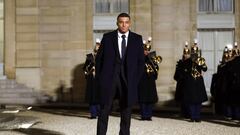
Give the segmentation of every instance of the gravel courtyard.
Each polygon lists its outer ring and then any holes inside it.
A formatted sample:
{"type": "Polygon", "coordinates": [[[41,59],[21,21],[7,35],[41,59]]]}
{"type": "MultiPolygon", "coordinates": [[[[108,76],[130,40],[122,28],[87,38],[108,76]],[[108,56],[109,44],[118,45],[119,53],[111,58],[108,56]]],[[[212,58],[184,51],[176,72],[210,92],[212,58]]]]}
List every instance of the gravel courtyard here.
{"type": "MultiPolygon", "coordinates": [[[[97,119],[89,119],[89,114],[87,110],[67,109],[41,109],[33,109],[29,111],[21,111],[18,113],[12,114],[4,113],[6,114],[1,113],[0,116],[1,125],[0,126],[0,135],[96,135],[96,129],[97,119]],[[34,124],[27,128],[22,126],[18,126],[24,123],[30,123],[34,124]]],[[[204,114],[203,118],[201,123],[192,123],[187,120],[182,118],[178,116],[176,112],[157,112],[154,117],[152,121],[143,121],[139,120],[139,116],[136,112],[132,116],[131,131],[131,135],[240,135],[240,125],[239,121],[226,120],[220,117],[213,116],[210,114],[204,114]]],[[[114,112],[110,117],[108,131],[107,135],[118,135],[119,127],[119,118],[118,113],[114,112]]]]}

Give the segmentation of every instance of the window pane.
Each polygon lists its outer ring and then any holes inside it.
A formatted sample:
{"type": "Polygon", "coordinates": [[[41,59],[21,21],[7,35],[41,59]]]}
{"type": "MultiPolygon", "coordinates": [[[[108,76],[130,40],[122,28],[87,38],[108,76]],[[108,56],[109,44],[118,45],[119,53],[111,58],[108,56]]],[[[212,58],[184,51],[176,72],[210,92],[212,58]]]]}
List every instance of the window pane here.
{"type": "Polygon", "coordinates": [[[232,10],[233,0],[218,0],[218,11],[234,11],[232,10]]]}
{"type": "Polygon", "coordinates": [[[121,0],[121,12],[128,12],[129,10],[129,0],[121,0]]]}
{"type": "Polygon", "coordinates": [[[128,0],[94,0],[95,2],[95,13],[113,13],[128,12],[128,0]]]}
{"type": "Polygon", "coordinates": [[[113,12],[120,12],[121,10],[121,0],[112,0],[112,8],[113,12]]]}
{"type": "Polygon", "coordinates": [[[233,38],[234,36],[233,31],[220,31],[218,32],[217,41],[218,41],[217,44],[218,44],[217,49],[218,50],[222,51],[224,47],[228,44],[233,44],[233,38]]]}
{"type": "Polygon", "coordinates": [[[207,91],[208,90],[210,89],[211,79],[213,73],[216,72],[217,68],[218,63],[219,65],[219,60],[221,59],[224,46],[229,43],[233,43],[234,32],[231,30],[223,30],[223,31],[219,29],[211,30],[207,30],[207,29],[204,31],[198,31],[199,46],[202,51],[202,56],[205,58],[208,68],[207,72],[204,73],[204,80],[207,91]]]}
{"type": "Polygon", "coordinates": [[[202,12],[208,12],[213,11],[213,0],[199,0],[199,11],[202,12]]]}
{"type": "Polygon", "coordinates": [[[109,13],[110,11],[110,1],[108,0],[95,0],[95,12],[98,13],[109,13]]]}

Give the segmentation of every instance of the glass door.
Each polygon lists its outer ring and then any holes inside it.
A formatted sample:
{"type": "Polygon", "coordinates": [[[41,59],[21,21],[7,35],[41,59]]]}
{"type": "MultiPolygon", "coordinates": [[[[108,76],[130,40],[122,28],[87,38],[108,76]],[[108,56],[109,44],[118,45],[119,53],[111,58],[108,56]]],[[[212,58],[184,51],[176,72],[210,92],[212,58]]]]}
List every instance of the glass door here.
{"type": "Polygon", "coordinates": [[[222,57],[224,47],[228,44],[233,44],[234,40],[234,31],[232,30],[208,30],[204,31],[198,31],[198,37],[199,41],[198,44],[200,48],[202,51],[202,56],[205,58],[208,68],[207,72],[204,73],[204,80],[207,92],[210,94],[210,89],[212,77],[212,74],[216,72],[217,71],[217,67],[222,57]]]}

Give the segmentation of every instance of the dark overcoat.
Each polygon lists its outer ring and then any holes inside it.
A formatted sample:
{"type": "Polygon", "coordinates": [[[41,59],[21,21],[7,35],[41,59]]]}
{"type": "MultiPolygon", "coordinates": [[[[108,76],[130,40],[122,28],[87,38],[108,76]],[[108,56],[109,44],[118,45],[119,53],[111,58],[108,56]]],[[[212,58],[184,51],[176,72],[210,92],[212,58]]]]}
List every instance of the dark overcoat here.
{"type": "Polygon", "coordinates": [[[125,53],[125,57],[121,60],[120,58],[118,46],[118,34],[116,29],[115,31],[104,34],[101,43],[96,59],[96,77],[99,84],[100,96],[100,101],[101,105],[103,105],[107,104],[111,101],[110,98],[112,97],[113,93],[113,81],[115,78],[115,73],[117,68],[116,65],[120,64],[121,62],[124,68],[124,77],[126,88],[126,98],[127,106],[131,106],[137,103],[138,97],[138,86],[144,67],[144,58],[143,45],[142,36],[139,35],[130,31],[129,32],[127,44],[127,49],[125,53]]]}
{"type": "Polygon", "coordinates": [[[226,102],[227,96],[227,82],[228,82],[227,80],[226,63],[218,65],[217,73],[213,74],[212,79],[210,91],[213,98],[213,102],[215,102],[215,104],[224,104],[226,102]]]}
{"type": "Polygon", "coordinates": [[[175,97],[175,101],[180,102],[182,101],[183,95],[183,86],[185,74],[186,74],[184,70],[185,69],[184,66],[185,65],[183,60],[181,58],[177,63],[174,76],[174,80],[177,81],[176,86],[175,97]]]}
{"type": "MultiPolygon", "coordinates": [[[[191,59],[188,59],[184,61],[183,65],[180,66],[178,70],[180,70],[179,75],[179,79],[176,79],[181,81],[181,90],[180,95],[183,97],[180,97],[182,102],[186,103],[187,104],[200,104],[208,99],[207,96],[205,87],[203,78],[202,76],[195,78],[191,75],[193,62],[192,61],[191,59]]],[[[197,67],[198,72],[202,73],[202,70],[206,71],[208,69],[206,69],[201,66],[197,66],[196,69],[197,67]]]]}
{"type": "Polygon", "coordinates": [[[218,66],[217,72],[214,78],[212,80],[212,84],[215,86],[212,90],[211,88],[211,93],[213,97],[215,104],[215,110],[216,114],[222,114],[224,113],[224,109],[226,104],[229,104],[228,83],[228,74],[227,70],[229,66],[228,67],[229,63],[227,62],[225,63],[223,63],[218,66]]]}
{"type": "MultiPolygon", "coordinates": [[[[139,88],[139,103],[156,103],[158,101],[158,97],[157,93],[156,84],[155,80],[156,80],[158,75],[157,72],[147,73],[147,67],[145,66],[143,75],[140,81],[139,88]]],[[[145,57],[145,64],[149,64],[153,66],[152,61],[151,63],[150,57],[146,56],[145,57]]],[[[154,65],[157,66],[159,65],[154,65]]]]}
{"type": "Polygon", "coordinates": [[[227,78],[228,82],[227,86],[228,90],[227,92],[228,100],[228,104],[236,106],[239,106],[240,104],[240,56],[237,57],[231,61],[230,61],[228,66],[227,68],[228,72],[227,70],[228,76],[227,78]]]}
{"type": "MultiPolygon", "coordinates": [[[[99,104],[99,91],[95,88],[97,87],[96,84],[95,75],[94,77],[93,72],[88,73],[90,74],[85,75],[86,80],[86,84],[85,99],[87,103],[92,104],[99,104]]],[[[83,70],[86,71],[86,68],[90,67],[95,66],[95,61],[94,57],[92,53],[86,55],[86,60],[84,66],[83,65],[83,70]]]]}

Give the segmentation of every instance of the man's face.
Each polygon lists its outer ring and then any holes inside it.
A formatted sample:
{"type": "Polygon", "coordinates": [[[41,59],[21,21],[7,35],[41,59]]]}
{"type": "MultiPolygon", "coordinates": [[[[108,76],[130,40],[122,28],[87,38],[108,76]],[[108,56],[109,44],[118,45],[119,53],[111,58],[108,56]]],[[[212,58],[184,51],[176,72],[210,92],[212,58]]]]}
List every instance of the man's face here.
{"type": "Polygon", "coordinates": [[[190,58],[190,54],[185,54],[183,55],[185,60],[190,58]]]}
{"type": "Polygon", "coordinates": [[[100,45],[98,44],[96,44],[95,48],[97,52],[99,49],[100,45]]]}
{"type": "Polygon", "coordinates": [[[96,45],[94,49],[94,53],[97,53],[99,49],[100,45],[101,44],[96,44],[96,45]]]}
{"type": "Polygon", "coordinates": [[[131,22],[129,18],[127,17],[119,17],[117,21],[118,30],[122,33],[126,33],[128,31],[131,24],[131,22]]]}
{"type": "Polygon", "coordinates": [[[149,51],[145,50],[144,49],[144,54],[146,57],[149,53],[149,51]]]}

